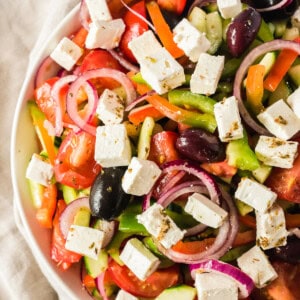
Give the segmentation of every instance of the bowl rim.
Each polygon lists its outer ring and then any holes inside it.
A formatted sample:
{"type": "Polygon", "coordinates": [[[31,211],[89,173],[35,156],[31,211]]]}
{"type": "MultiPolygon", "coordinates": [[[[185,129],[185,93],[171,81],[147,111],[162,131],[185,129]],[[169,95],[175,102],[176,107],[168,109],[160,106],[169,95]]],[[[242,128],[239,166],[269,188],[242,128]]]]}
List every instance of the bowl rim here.
{"type": "MultiPolygon", "coordinates": [[[[18,166],[15,157],[18,150],[16,146],[18,138],[17,133],[20,123],[20,117],[25,104],[28,99],[26,95],[30,89],[30,85],[40,64],[45,57],[49,55],[55,46],[50,46],[53,41],[67,35],[67,31],[66,27],[73,22],[77,22],[80,27],[79,18],[80,3],[78,3],[60,22],[46,40],[41,48],[36,53],[35,58],[29,61],[22,86],[20,90],[12,125],[10,145],[10,163],[11,179],[13,191],[13,203],[21,221],[22,230],[20,230],[24,237],[32,252],[33,256],[42,272],[51,285],[59,295],[67,297],[67,299],[78,299],[78,297],[61,279],[58,275],[53,265],[50,265],[49,260],[40,248],[26,217],[24,204],[21,196],[20,189],[17,178],[18,166]]],[[[75,31],[76,28],[73,27],[69,34],[75,31]]],[[[86,292],[88,299],[91,299],[86,292]]]]}

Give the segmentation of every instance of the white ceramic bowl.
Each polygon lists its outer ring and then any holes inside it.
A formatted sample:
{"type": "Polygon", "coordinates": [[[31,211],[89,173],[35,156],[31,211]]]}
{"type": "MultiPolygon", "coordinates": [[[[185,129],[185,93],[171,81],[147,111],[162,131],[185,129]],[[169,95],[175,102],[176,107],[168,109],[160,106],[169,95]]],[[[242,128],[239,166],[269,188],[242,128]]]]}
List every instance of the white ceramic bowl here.
{"type": "Polygon", "coordinates": [[[26,104],[27,100],[32,97],[33,91],[35,74],[42,60],[49,55],[62,37],[67,36],[79,28],[79,5],[74,8],[58,26],[41,49],[33,64],[29,66],[19,97],[13,124],[11,144],[11,169],[15,200],[16,206],[23,224],[25,235],[35,257],[42,271],[51,284],[60,294],[64,295],[64,299],[91,299],[80,283],[80,271],[79,266],[73,267],[66,271],[60,271],[50,257],[51,231],[40,227],[35,218],[35,209],[32,203],[25,174],[28,163],[32,155],[37,149],[37,139],[26,104]]]}

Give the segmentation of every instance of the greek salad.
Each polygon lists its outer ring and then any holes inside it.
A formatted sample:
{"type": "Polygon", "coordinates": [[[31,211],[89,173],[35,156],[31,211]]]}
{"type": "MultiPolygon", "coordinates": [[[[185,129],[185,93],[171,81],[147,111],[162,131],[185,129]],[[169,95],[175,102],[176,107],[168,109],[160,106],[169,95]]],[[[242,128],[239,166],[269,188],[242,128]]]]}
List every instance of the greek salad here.
{"type": "Polygon", "coordinates": [[[26,173],[38,224],[52,232],[49,254],[60,273],[76,264],[81,264],[81,285],[93,299],[205,299],[209,300],[224,299],[300,299],[300,157],[299,152],[300,106],[300,9],[298,0],[267,1],[213,0],[122,0],[118,1],[82,0],[79,13],[81,27],[62,39],[40,65],[35,76],[35,90],[27,104],[40,147],[39,152],[32,155],[26,173]],[[48,76],[48,69],[57,70],[54,76],[48,76]]]}

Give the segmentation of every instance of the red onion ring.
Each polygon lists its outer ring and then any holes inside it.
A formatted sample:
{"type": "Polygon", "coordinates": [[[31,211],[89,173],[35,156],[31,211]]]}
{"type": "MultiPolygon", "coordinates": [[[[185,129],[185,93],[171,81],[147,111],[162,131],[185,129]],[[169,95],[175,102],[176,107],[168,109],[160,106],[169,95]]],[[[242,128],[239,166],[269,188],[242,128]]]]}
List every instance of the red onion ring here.
{"type": "Polygon", "coordinates": [[[293,0],[283,0],[278,3],[274,5],[268,7],[262,8],[255,8],[256,10],[257,11],[261,13],[264,12],[268,12],[279,9],[283,8],[287,6],[292,3],[293,0]]]}
{"type": "Polygon", "coordinates": [[[260,125],[254,120],[245,107],[243,101],[241,93],[241,85],[249,66],[253,64],[256,59],[267,52],[276,51],[276,50],[287,49],[294,51],[300,55],[300,44],[292,41],[284,40],[272,40],[274,41],[267,42],[263,44],[256,47],[246,55],[237,72],[235,77],[234,84],[233,93],[237,100],[238,101],[239,109],[241,116],[247,125],[261,135],[266,135],[270,136],[271,134],[266,128],[260,125]]]}
{"type": "Polygon", "coordinates": [[[108,50],[108,51],[123,67],[129,71],[132,71],[136,73],[140,71],[139,67],[138,67],[130,62],[126,59],[119,53],[116,51],[112,49],[108,50]]]}
{"type": "Polygon", "coordinates": [[[146,99],[148,98],[146,97],[153,95],[155,93],[157,93],[153,90],[150,91],[138,97],[131,103],[125,108],[125,111],[129,111],[131,110],[137,105],[142,102],[146,99]]]}
{"type": "Polygon", "coordinates": [[[59,219],[60,228],[61,232],[65,239],[66,239],[71,225],[72,225],[74,218],[76,214],[81,208],[85,208],[90,209],[89,201],[89,197],[83,197],[75,200],[69,203],[62,213],[59,219]]]}
{"type": "Polygon", "coordinates": [[[89,30],[89,13],[87,5],[85,1],[86,0],[82,0],[80,6],[79,16],[81,24],[88,32],[89,30]]]}
{"type": "Polygon", "coordinates": [[[49,78],[53,76],[53,74],[58,74],[56,73],[60,70],[60,66],[55,62],[54,62],[50,56],[48,56],[42,61],[36,73],[34,81],[34,88],[36,88],[40,86],[42,84],[49,78]]]}
{"type": "Polygon", "coordinates": [[[220,205],[220,199],[219,199],[221,194],[219,188],[211,175],[204,170],[202,169],[196,164],[189,161],[181,160],[176,160],[167,163],[163,165],[163,169],[162,171],[161,178],[167,173],[169,173],[173,171],[184,171],[189,174],[196,176],[204,185],[206,187],[210,197],[211,201],[220,205]]]}
{"type": "Polygon", "coordinates": [[[63,77],[56,81],[52,88],[51,93],[51,97],[53,98],[55,105],[55,135],[60,137],[63,131],[63,112],[64,112],[66,108],[61,106],[61,102],[59,98],[59,94],[62,88],[67,84],[74,81],[77,77],[78,76],[72,75],[70,75],[63,77]]]}
{"type": "Polygon", "coordinates": [[[89,122],[92,118],[96,110],[98,101],[98,95],[96,90],[90,82],[86,81],[82,82],[82,86],[83,86],[88,96],[87,110],[84,118],[81,118],[78,111],[77,102],[73,97],[77,95],[73,93],[72,85],[81,77],[77,77],[77,78],[72,84],[69,89],[66,104],[68,113],[70,117],[79,128],[95,136],[96,134],[96,126],[89,124],[89,122]]]}
{"type": "Polygon", "coordinates": [[[196,6],[200,8],[209,5],[207,4],[216,3],[216,0],[195,0],[191,5],[190,7],[187,15],[191,15],[190,14],[194,7],[196,7],[196,6]]]}
{"type": "Polygon", "coordinates": [[[90,116],[95,110],[97,106],[98,98],[95,89],[91,89],[86,85],[89,79],[96,78],[111,78],[117,81],[124,87],[126,94],[126,99],[127,105],[131,103],[136,96],[136,93],[133,85],[129,78],[123,73],[117,70],[112,69],[108,68],[104,68],[98,69],[89,70],[80,76],[71,84],[67,97],[67,110],[71,118],[75,123],[79,127],[83,130],[93,135],[96,135],[96,127],[87,123],[90,120],[82,119],[79,115],[77,109],[77,104],[75,98],[80,87],[83,85],[88,95],[89,105],[90,108],[89,111],[90,116]]]}
{"type": "Polygon", "coordinates": [[[243,272],[238,268],[230,264],[219,261],[214,259],[210,259],[201,262],[197,264],[191,265],[189,266],[190,268],[192,278],[195,279],[195,273],[198,271],[203,272],[215,272],[223,275],[230,278],[236,282],[238,286],[239,290],[239,298],[247,298],[251,293],[254,287],[254,282],[247,274],[243,272]]]}

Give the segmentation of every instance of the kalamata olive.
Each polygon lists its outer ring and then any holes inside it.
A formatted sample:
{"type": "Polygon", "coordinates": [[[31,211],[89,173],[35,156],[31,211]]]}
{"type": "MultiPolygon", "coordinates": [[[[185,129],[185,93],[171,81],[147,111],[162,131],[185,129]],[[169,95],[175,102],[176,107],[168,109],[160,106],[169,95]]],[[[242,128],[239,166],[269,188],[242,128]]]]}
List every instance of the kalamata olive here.
{"type": "Polygon", "coordinates": [[[97,217],[108,221],[118,217],[127,206],[130,200],[130,195],[125,193],[122,188],[121,184],[122,178],[126,170],[125,168],[121,167],[113,167],[109,168],[104,168],[96,178],[92,186],[89,199],[91,211],[92,215],[97,217]]]}
{"type": "Polygon", "coordinates": [[[257,34],[260,27],[262,18],[258,12],[254,8],[249,7],[236,16],[233,20],[228,27],[226,35],[226,39],[228,48],[230,52],[233,56],[237,57],[244,53],[244,51],[248,48],[255,38],[257,34]]]}
{"type": "Polygon", "coordinates": [[[164,18],[172,30],[176,26],[182,18],[182,16],[179,16],[177,15],[173,12],[163,9],[161,11],[164,18]]]}
{"type": "Polygon", "coordinates": [[[199,162],[211,162],[220,161],[225,159],[225,149],[224,144],[222,144],[216,136],[201,129],[192,128],[184,131],[180,134],[176,141],[176,147],[180,154],[192,160],[199,162]]]}
{"type": "Polygon", "coordinates": [[[291,263],[300,263],[300,239],[295,236],[289,236],[287,240],[287,244],[284,246],[279,247],[271,249],[267,253],[271,258],[278,259],[291,263]]]}

